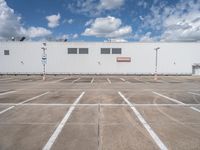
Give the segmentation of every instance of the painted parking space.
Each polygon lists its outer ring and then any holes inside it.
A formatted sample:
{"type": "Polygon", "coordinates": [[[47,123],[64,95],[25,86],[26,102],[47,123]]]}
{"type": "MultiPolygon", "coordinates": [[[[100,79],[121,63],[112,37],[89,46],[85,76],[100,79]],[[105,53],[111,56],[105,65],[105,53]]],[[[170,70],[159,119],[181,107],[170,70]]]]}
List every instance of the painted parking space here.
{"type": "Polygon", "coordinates": [[[80,103],[83,104],[122,104],[123,102],[119,96],[116,91],[88,91],[81,100],[80,103]]]}
{"type": "Polygon", "coordinates": [[[12,92],[9,94],[4,95],[0,95],[0,103],[19,103],[27,100],[39,95],[46,92],[41,91],[20,91],[18,92],[12,92]]]}
{"type": "MultiPolygon", "coordinates": [[[[2,149],[76,149],[111,149],[116,150],[129,149],[198,149],[200,142],[200,132],[200,112],[190,108],[193,107],[199,109],[199,90],[200,86],[195,82],[191,82],[185,78],[181,78],[179,83],[162,82],[160,83],[149,82],[153,77],[121,76],[73,76],[51,77],[45,81],[20,81],[17,83],[8,82],[3,84],[2,89],[6,90],[17,91],[0,96],[0,111],[4,110],[10,107],[15,106],[0,115],[0,145],[2,149]],[[142,82],[135,82],[140,79],[142,82]],[[125,81],[121,80],[122,77],[125,81]],[[160,93],[161,95],[154,93],[160,93]],[[193,104],[192,106],[187,104],[193,104]],[[168,98],[162,96],[167,96],[168,98]]],[[[174,76],[169,78],[176,80],[174,76]]],[[[2,90],[2,93],[7,92],[2,90]]]]}
{"type": "Polygon", "coordinates": [[[131,102],[135,104],[177,104],[175,103],[170,101],[154,94],[150,91],[137,92],[131,91],[126,91],[122,93],[131,101],[129,102],[131,102]]]}
{"type": "Polygon", "coordinates": [[[161,93],[160,91],[160,94],[164,95],[170,98],[172,98],[181,102],[188,104],[199,104],[200,102],[200,95],[195,95],[195,93],[191,94],[193,93],[183,92],[176,92],[170,91],[172,92],[163,92],[161,93]]]}
{"type": "Polygon", "coordinates": [[[64,107],[53,107],[39,106],[41,107],[35,106],[26,106],[24,107],[17,107],[14,109],[1,115],[0,116],[0,130],[1,134],[0,137],[0,141],[1,149],[41,149],[46,141],[48,140],[49,136],[54,130],[56,126],[68,108],[66,106],[64,107]]]}
{"type": "Polygon", "coordinates": [[[170,149],[185,149],[183,150],[192,149],[198,149],[200,145],[200,131],[199,133],[200,127],[200,123],[199,112],[194,111],[191,109],[183,107],[161,107],[157,106],[159,107],[138,107],[138,109],[142,115],[151,126],[161,139],[165,142],[167,147],[170,149]]]}
{"type": "Polygon", "coordinates": [[[62,90],[58,90],[56,91],[52,91],[46,95],[41,97],[36,100],[32,101],[29,102],[32,103],[47,104],[72,104],[75,98],[79,96],[78,95],[82,92],[80,91],[70,91],[62,90]]]}

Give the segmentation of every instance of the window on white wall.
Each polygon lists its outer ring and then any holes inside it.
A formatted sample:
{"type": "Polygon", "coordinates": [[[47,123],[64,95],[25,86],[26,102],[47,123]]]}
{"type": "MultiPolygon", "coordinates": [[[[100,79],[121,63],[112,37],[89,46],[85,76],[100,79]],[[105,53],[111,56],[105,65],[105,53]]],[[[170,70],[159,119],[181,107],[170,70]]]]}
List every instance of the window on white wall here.
{"type": "Polygon", "coordinates": [[[101,54],[110,54],[110,48],[101,48],[101,54]]]}
{"type": "Polygon", "coordinates": [[[68,54],[77,54],[77,48],[68,48],[68,54]]]}
{"type": "Polygon", "coordinates": [[[79,48],[79,54],[88,54],[89,52],[88,53],[88,48],[79,48]]]}
{"type": "Polygon", "coordinates": [[[4,55],[10,55],[10,51],[8,50],[4,50],[4,55]]]}
{"type": "Polygon", "coordinates": [[[112,54],[121,54],[122,52],[121,48],[112,48],[112,54]]]}

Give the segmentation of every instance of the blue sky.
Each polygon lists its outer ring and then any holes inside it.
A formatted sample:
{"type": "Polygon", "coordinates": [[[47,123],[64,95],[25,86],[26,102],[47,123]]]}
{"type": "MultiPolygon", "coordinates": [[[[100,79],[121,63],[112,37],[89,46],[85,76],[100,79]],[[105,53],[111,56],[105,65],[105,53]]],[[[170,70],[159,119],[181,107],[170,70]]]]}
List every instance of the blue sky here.
{"type": "Polygon", "coordinates": [[[62,39],[66,38],[70,41],[107,41],[109,40],[122,42],[125,41],[139,41],[143,42],[160,41],[165,41],[172,42],[177,41],[196,42],[200,41],[200,0],[28,0],[0,0],[0,40],[10,39],[12,36],[18,38],[25,36],[30,40],[62,39]]]}

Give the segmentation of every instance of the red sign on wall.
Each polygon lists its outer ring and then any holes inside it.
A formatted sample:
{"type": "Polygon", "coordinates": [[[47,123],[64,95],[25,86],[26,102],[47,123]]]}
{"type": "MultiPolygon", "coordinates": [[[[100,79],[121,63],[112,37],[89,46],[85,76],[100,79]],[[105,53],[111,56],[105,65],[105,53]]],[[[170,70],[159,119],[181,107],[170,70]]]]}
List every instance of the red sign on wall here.
{"type": "Polygon", "coordinates": [[[131,62],[131,57],[117,57],[117,62],[131,62]]]}

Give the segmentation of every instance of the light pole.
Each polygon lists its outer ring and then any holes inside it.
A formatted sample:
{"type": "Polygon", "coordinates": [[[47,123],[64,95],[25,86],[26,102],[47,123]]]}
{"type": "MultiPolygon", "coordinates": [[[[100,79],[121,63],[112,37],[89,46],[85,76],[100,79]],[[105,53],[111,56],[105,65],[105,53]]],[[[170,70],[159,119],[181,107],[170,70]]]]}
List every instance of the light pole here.
{"type": "Polygon", "coordinates": [[[156,56],[155,60],[156,58],[155,63],[155,69],[154,80],[157,80],[157,74],[158,60],[158,50],[161,48],[159,47],[158,47],[154,49],[156,52],[156,56]]]}
{"type": "Polygon", "coordinates": [[[45,82],[46,76],[46,67],[45,69],[47,61],[47,56],[46,52],[47,48],[46,47],[46,43],[43,43],[43,47],[41,48],[43,51],[42,57],[43,71],[43,79],[45,82]]]}

